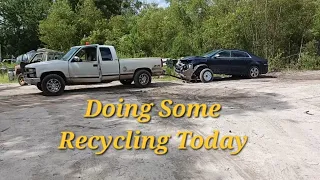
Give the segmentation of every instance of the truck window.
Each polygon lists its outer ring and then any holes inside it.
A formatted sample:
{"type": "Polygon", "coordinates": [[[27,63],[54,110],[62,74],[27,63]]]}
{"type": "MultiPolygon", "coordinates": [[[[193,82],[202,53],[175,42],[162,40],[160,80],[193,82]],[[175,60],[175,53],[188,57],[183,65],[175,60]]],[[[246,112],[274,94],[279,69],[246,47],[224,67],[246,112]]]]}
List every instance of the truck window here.
{"type": "Polygon", "coordinates": [[[79,51],[76,55],[77,56],[80,58],[81,62],[84,62],[97,61],[97,58],[96,47],[85,47],[79,51]]]}
{"type": "Polygon", "coordinates": [[[103,47],[99,48],[101,53],[102,61],[112,61],[112,56],[111,52],[109,48],[108,48],[103,47]]]}
{"type": "Polygon", "coordinates": [[[43,61],[43,54],[41,53],[34,56],[34,57],[30,62],[34,63],[35,62],[39,62],[43,61]]]}

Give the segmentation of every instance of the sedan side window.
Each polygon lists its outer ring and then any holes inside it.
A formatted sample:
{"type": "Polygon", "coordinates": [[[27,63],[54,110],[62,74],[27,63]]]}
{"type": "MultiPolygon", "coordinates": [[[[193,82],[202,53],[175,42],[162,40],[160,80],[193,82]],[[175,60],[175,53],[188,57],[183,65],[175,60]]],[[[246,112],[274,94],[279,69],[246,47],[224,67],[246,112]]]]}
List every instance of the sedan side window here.
{"type": "Polygon", "coordinates": [[[218,53],[213,57],[220,58],[225,58],[230,57],[230,51],[222,51],[218,53]]]}
{"type": "Polygon", "coordinates": [[[105,48],[101,47],[100,49],[102,60],[103,61],[112,61],[112,54],[109,48],[105,48]]]}
{"type": "Polygon", "coordinates": [[[247,53],[239,51],[232,51],[231,55],[233,56],[231,57],[250,57],[247,53]]]}

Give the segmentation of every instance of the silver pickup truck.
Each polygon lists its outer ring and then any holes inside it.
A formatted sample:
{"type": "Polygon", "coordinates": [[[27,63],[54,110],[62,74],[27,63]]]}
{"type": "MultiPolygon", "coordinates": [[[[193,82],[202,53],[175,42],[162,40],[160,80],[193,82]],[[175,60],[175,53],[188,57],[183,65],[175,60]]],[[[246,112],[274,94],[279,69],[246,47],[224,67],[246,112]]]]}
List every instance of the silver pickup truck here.
{"type": "Polygon", "coordinates": [[[30,64],[25,67],[24,74],[25,82],[31,85],[36,85],[39,90],[43,91],[43,94],[50,96],[61,95],[64,91],[66,85],[76,85],[92,83],[105,83],[119,80],[122,84],[127,85],[131,84],[133,82],[138,87],[143,88],[148,86],[151,82],[151,76],[158,76],[163,73],[162,66],[162,58],[142,58],[122,59],[118,59],[115,48],[113,46],[101,45],[87,45],[85,46],[76,46],[71,48],[69,52],[67,52],[61,60],[55,60],[30,64]]]}

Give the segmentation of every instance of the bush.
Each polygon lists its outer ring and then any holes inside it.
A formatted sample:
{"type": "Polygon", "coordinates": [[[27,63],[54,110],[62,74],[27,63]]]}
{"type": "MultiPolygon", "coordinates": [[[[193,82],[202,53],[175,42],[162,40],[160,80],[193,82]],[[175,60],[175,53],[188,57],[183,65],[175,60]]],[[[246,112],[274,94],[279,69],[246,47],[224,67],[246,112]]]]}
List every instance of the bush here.
{"type": "Polygon", "coordinates": [[[315,40],[308,42],[305,46],[298,62],[299,69],[310,70],[319,70],[320,68],[320,58],[318,54],[317,53],[317,44],[315,40]]]}

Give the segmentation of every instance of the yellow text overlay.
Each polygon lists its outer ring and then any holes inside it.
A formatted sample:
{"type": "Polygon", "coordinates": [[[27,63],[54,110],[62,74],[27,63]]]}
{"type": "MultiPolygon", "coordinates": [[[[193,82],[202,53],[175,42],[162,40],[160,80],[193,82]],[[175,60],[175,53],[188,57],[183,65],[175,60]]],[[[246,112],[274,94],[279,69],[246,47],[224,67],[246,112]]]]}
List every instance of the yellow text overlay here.
{"type": "MultiPolygon", "coordinates": [[[[86,118],[94,118],[102,114],[106,118],[110,118],[116,116],[119,118],[125,118],[132,117],[137,118],[138,123],[148,123],[151,119],[150,113],[152,109],[155,105],[154,103],[144,104],[140,106],[137,104],[132,104],[124,103],[124,99],[120,98],[118,104],[107,104],[103,105],[101,101],[97,100],[88,100],[87,108],[86,112],[84,116],[86,118]]],[[[167,118],[172,116],[176,118],[180,118],[184,117],[189,118],[193,117],[197,118],[201,116],[204,118],[209,117],[216,118],[220,116],[219,112],[222,108],[220,104],[214,104],[210,106],[203,104],[186,104],[188,105],[180,104],[174,104],[172,100],[163,100],[160,104],[161,109],[158,113],[158,116],[162,118],[167,118]]]]}
{"type": "MultiPolygon", "coordinates": [[[[87,148],[91,150],[96,150],[95,155],[101,155],[107,152],[108,149],[112,147],[117,150],[143,150],[148,149],[153,150],[155,154],[159,155],[163,155],[167,153],[168,149],[167,145],[171,139],[171,135],[163,135],[158,137],[152,136],[147,136],[141,135],[141,130],[133,131],[129,130],[125,136],[115,136],[117,137],[109,136],[77,136],[72,132],[61,132],[61,137],[60,144],[58,148],[59,150],[74,149],[83,150],[87,148]]],[[[205,137],[198,135],[194,135],[194,132],[188,131],[179,132],[175,135],[181,140],[178,146],[178,150],[187,150],[189,149],[196,150],[200,149],[204,147],[207,150],[218,150],[216,149],[226,150],[226,149],[230,150],[232,155],[235,155],[241,152],[247,142],[248,138],[247,136],[239,137],[241,136],[234,136],[228,135],[220,137],[220,131],[215,130],[211,136],[205,137]]]]}

